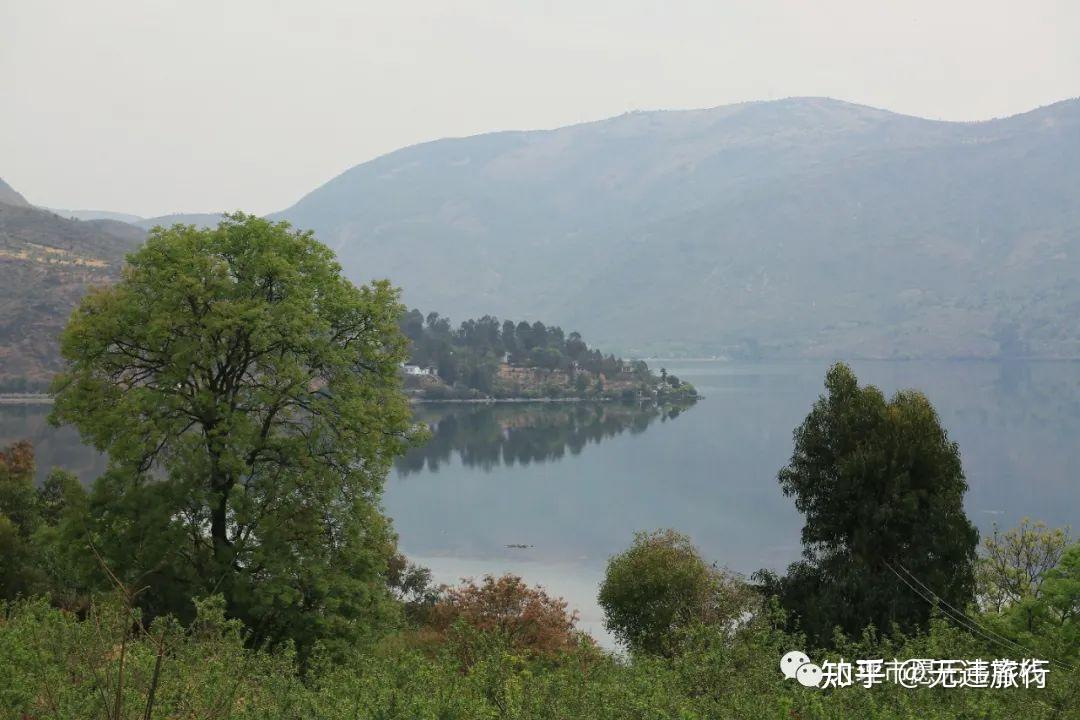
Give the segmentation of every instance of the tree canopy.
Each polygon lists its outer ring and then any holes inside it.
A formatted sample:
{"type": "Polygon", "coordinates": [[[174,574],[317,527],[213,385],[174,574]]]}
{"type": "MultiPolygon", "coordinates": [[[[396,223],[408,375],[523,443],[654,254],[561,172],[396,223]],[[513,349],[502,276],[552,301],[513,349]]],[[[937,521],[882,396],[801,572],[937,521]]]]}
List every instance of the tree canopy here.
{"type": "MultiPolygon", "coordinates": [[[[490,315],[464,321],[455,329],[449,319],[433,312],[425,316],[415,308],[404,315],[401,328],[411,342],[410,357],[413,363],[435,367],[443,379],[450,383],[468,377],[484,359],[494,359],[496,363],[506,355],[512,364],[555,370],[578,368],[589,372],[614,374],[620,372],[627,363],[613,355],[603,355],[599,350],[589,347],[578,332],[565,333],[560,326],[548,326],[539,321],[533,323],[504,321],[490,315]]],[[[647,365],[639,363],[641,371],[647,371],[647,365]]]]}
{"type": "Polygon", "coordinates": [[[1018,527],[1003,533],[997,529],[983,541],[983,551],[977,563],[978,602],[996,632],[1010,638],[1017,638],[1026,646],[1038,645],[1049,649],[1049,656],[1060,658],[1075,657],[1080,650],[1080,543],[1073,542],[1069,528],[1049,528],[1043,523],[1024,518],[1018,527]]]}
{"type": "Polygon", "coordinates": [[[493,397],[563,397],[621,399],[693,400],[697,395],[694,387],[672,375],[655,376],[643,360],[627,361],[589,346],[578,332],[565,333],[561,327],[535,322],[500,320],[492,315],[466,320],[455,328],[449,319],[433,311],[426,315],[415,309],[403,314],[400,327],[409,340],[409,362],[431,370],[446,385],[436,388],[425,386],[423,396],[432,399],[441,399],[450,387],[464,398],[479,395],[493,397]],[[516,368],[528,368],[536,372],[501,377],[500,368],[503,362],[516,368]]]}
{"type": "Polygon", "coordinates": [[[146,245],[129,257],[120,283],[88,293],[73,314],[60,339],[66,370],[55,380],[53,422],[76,425],[84,440],[109,456],[109,470],[96,483],[90,503],[89,535],[112,573],[131,586],[148,588],[139,598],[144,611],[191,617],[193,596],[223,593],[229,613],[250,625],[256,641],[292,639],[304,646],[321,637],[350,638],[386,604],[382,574],[395,545],[392,533],[377,502],[388,467],[410,438],[409,409],[401,393],[398,366],[406,357],[405,340],[398,329],[398,292],[385,281],[358,288],[344,278],[331,251],[306,232],[238,213],[211,230],[179,225],[153,231],[146,245]]]}
{"type": "Polygon", "coordinates": [[[672,530],[636,533],[633,546],[609,561],[599,595],[599,604],[604,609],[607,628],[632,651],[671,656],[677,653],[681,634],[696,624],[708,624],[720,627],[732,622],[750,606],[751,597],[747,586],[736,578],[705,561],[687,536],[672,530]]]}
{"type": "Polygon", "coordinates": [[[820,645],[829,645],[835,626],[852,635],[871,625],[888,631],[895,626],[907,632],[926,626],[933,605],[913,587],[926,587],[943,602],[962,609],[972,601],[974,589],[973,565],[978,535],[963,511],[963,496],[967,489],[957,445],[950,440],[928,398],[916,391],[899,391],[888,401],[877,387],[860,385],[848,366],[836,364],[826,373],[826,394],[818,400],[804,422],[794,432],[794,451],[789,464],[778,473],[781,487],[806,517],[802,533],[804,560],[793,565],[785,579],[766,578],[810,638],[820,645]]]}
{"type": "Polygon", "coordinates": [[[49,593],[57,604],[70,607],[85,583],[78,569],[79,562],[67,551],[72,537],[71,530],[85,512],[86,494],[74,475],[61,469],[53,469],[39,487],[34,484],[35,459],[33,446],[25,440],[0,450],[0,600],[9,600],[22,596],[49,593]]]}

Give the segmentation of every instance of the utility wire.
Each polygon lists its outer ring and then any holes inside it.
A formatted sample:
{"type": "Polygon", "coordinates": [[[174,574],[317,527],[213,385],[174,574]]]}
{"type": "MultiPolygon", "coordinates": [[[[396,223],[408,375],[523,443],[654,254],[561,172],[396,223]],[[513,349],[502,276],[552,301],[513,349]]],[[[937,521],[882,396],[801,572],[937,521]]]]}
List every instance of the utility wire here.
{"type": "MultiPolygon", "coordinates": [[[[914,585],[890,564],[885,562],[886,567],[900,580],[919,597],[931,605],[937,604],[942,613],[965,629],[975,633],[992,644],[1005,648],[1010,651],[1017,649],[1021,650],[1030,657],[1037,657],[1039,654],[1003,636],[993,637],[988,630],[984,630],[979,624],[954,608],[944,601],[928,588],[924,592],[914,585]]],[[[1073,667],[1050,657],[1048,661],[1066,670],[1073,671],[1073,667]]],[[[919,582],[912,574],[912,579],[919,582]]]]}
{"type": "MultiPolygon", "coordinates": [[[[987,633],[1002,642],[1007,643],[1016,649],[1022,650],[1032,656],[1036,655],[1035,651],[1003,635],[983,626],[960,610],[951,605],[939,596],[901,563],[897,562],[901,569],[916,583],[920,586],[942,606],[951,611],[950,617],[958,616],[979,629],[985,638],[987,633]]],[[[1051,658],[1050,661],[1064,668],[1071,670],[1075,669],[1070,665],[1061,661],[1051,658]]]]}
{"type": "MultiPolygon", "coordinates": [[[[1031,649],[1003,635],[981,625],[975,620],[962,611],[949,604],[924,583],[919,580],[916,576],[901,563],[897,560],[897,564],[904,573],[931,595],[942,605],[950,610],[954,613],[961,616],[987,633],[1022,650],[1027,653],[1034,654],[1031,649]]],[[[1065,663],[1055,660],[1053,661],[1058,664],[1071,670],[1075,668],[1065,663]]]]}
{"type": "MultiPolygon", "coordinates": [[[[958,624],[965,629],[973,632],[979,635],[993,644],[1001,646],[1003,644],[994,638],[985,634],[979,629],[977,625],[966,620],[966,618],[957,617],[947,610],[938,607],[944,616],[958,624]]],[[[932,597],[926,594],[914,585],[886,562],[886,565],[894,574],[900,580],[919,597],[931,605],[936,605],[932,597]]],[[[1010,651],[1013,649],[1006,646],[1010,651]]]]}
{"type": "MultiPolygon", "coordinates": [[[[918,596],[932,606],[937,606],[939,611],[947,618],[953,621],[963,628],[978,635],[992,644],[1002,647],[1009,651],[1016,649],[991,636],[982,630],[980,626],[962,615],[956,615],[951,611],[940,606],[935,600],[933,593],[927,594],[923,592],[893,568],[886,563],[890,570],[910,589],[918,596]]],[[[1037,655],[1020,646],[1016,646],[1027,654],[1037,655]]],[[[1068,667],[1061,663],[1057,663],[1063,667],[1068,667]]]]}

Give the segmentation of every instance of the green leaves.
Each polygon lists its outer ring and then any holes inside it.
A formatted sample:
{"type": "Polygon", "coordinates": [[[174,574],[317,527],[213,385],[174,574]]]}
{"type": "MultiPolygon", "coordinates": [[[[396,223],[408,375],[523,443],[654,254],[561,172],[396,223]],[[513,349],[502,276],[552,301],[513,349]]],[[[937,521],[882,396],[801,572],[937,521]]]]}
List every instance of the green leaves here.
{"type": "MultiPolygon", "coordinates": [[[[97,603],[87,609],[85,621],[34,600],[0,607],[0,717],[161,719],[323,718],[402,719],[473,718],[623,720],[627,718],[800,718],[804,720],[925,718],[1042,719],[1074,717],[1080,680],[1075,673],[1051,671],[1045,689],[904,688],[891,682],[868,690],[858,685],[828,690],[802,687],[781,675],[777,663],[786,651],[803,646],[806,639],[777,630],[772,619],[762,613],[730,635],[718,627],[694,626],[678,656],[636,654],[631,659],[615,657],[584,644],[556,656],[535,656],[515,650],[499,632],[477,632],[467,639],[471,662],[462,668],[460,640],[451,638],[444,652],[423,652],[399,636],[370,647],[330,656],[317,654],[302,679],[287,646],[271,651],[245,647],[242,629],[227,617],[220,597],[198,601],[197,618],[185,629],[161,619],[150,626],[117,602],[97,603]]],[[[884,636],[870,629],[859,637],[841,640],[834,652],[810,655],[815,661],[869,658],[986,658],[998,655],[981,640],[935,617],[924,634],[884,636]]]]}
{"type": "Polygon", "coordinates": [[[826,373],[826,391],[794,434],[795,448],[790,463],[778,473],[781,487],[807,519],[802,532],[805,561],[794,565],[781,585],[784,605],[797,616],[813,642],[828,646],[835,625],[848,633],[857,633],[869,625],[886,628],[896,625],[907,631],[926,625],[931,605],[902,584],[890,567],[900,565],[907,568],[949,604],[964,608],[973,597],[973,563],[977,533],[963,512],[963,496],[967,488],[956,443],[951,442],[928,398],[916,391],[901,391],[888,400],[875,386],[860,387],[849,367],[838,363],[826,373]]]}
{"type": "Polygon", "coordinates": [[[106,559],[125,581],[151,585],[142,602],[146,608],[190,618],[192,596],[222,591],[230,613],[257,629],[258,639],[293,639],[305,647],[325,632],[352,632],[351,625],[379,611],[379,578],[394,537],[375,507],[391,460],[410,442],[409,409],[400,391],[397,367],[407,354],[397,323],[402,312],[397,291],[384,281],[357,288],[343,278],[331,251],[307,233],[238,213],[209,231],[183,226],[155,230],[144,247],[130,256],[120,284],[89,294],[72,316],[60,342],[68,369],[56,379],[53,422],[74,424],[86,440],[110,456],[109,472],[95,487],[93,521],[106,559]]]}
{"type": "Polygon", "coordinates": [[[86,591],[85,575],[79,563],[72,558],[71,551],[81,545],[86,507],[86,495],[74,476],[61,470],[53,470],[40,488],[34,485],[35,464],[33,450],[29,442],[22,441],[0,451],[0,600],[50,593],[58,603],[70,604],[86,591]]]}
{"type": "Polygon", "coordinates": [[[740,580],[706,563],[688,537],[672,530],[663,530],[649,533],[637,533],[632,548],[610,559],[599,595],[599,604],[604,609],[607,628],[632,651],[667,656],[675,654],[685,632],[697,624],[707,623],[723,629],[752,607],[753,593],[740,580]]]}

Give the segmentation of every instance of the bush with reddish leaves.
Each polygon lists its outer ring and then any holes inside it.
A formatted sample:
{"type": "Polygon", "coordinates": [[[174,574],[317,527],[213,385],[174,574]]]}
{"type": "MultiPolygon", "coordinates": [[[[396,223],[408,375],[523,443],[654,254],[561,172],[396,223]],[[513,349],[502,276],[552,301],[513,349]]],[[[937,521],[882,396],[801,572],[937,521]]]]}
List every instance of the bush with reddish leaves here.
{"type": "Polygon", "coordinates": [[[579,646],[586,635],[576,629],[577,611],[569,612],[564,599],[551,597],[541,587],[530,587],[519,577],[507,574],[501,577],[485,576],[480,584],[470,578],[459,586],[445,589],[428,616],[428,627],[441,640],[461,641],[465,629],[501,636],[513,649],[540,656],[551,657],[579,646]]]}

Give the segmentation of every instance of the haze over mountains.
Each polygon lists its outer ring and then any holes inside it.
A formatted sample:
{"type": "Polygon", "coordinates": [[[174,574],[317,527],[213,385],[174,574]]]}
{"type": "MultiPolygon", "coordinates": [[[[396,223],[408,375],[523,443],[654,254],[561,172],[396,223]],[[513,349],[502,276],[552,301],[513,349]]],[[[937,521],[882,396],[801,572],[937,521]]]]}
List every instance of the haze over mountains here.
{"type": "MultiPolygon", "coordinates": [[[[744,357],[1080,357],[1080,116],[1080,100],[1069,100],[1014,117],[978,123],[936,122],[828,99],[799,98],[689,111],[640,112],[554,130],[494,133],[420,144],[355,166],[274,216],[312,230],[336,251],[348,275],[358,283],[384,276],[402,287],[406,304],[461,319],[488,313],[556,322],[623,353],[723,354],[744,357]]],[[[132,220],[143,228],[174,221],[213,224],[218,216],[207,214],[132,220]]],[[[17,204],[15,190],[0,184],[0,203],[17,204]]]]}

